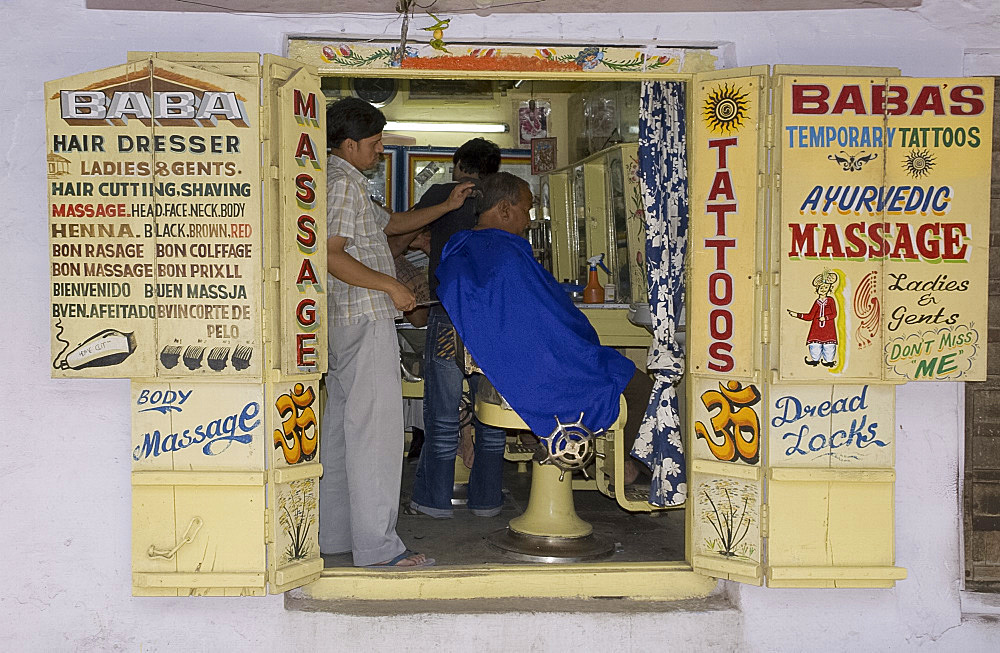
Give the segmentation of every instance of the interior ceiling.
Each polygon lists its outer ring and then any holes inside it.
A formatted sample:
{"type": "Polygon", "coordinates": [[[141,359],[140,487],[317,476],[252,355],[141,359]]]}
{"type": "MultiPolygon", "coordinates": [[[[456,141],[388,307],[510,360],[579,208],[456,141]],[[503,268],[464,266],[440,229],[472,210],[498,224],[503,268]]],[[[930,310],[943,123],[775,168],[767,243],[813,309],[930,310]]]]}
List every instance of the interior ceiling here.
{"type": "MultiPolygon", "coordinates": [[[[286,14],[385,13],[394,13],[398,0],[86,0],[86,6],[91,9],[191,12],[212,12],[286,14]]],[[[614,4],[614,13],[722,12],[727,11],[815,10],[846,9],[901,8],[920,6],[922,0],[620,0],[614,4]]],[[[429,10],[439,15],[452,15],[460,13],[608,13],[608,0],[427,0],[427,7],[415,6],[416,14],[429,10]]]]}

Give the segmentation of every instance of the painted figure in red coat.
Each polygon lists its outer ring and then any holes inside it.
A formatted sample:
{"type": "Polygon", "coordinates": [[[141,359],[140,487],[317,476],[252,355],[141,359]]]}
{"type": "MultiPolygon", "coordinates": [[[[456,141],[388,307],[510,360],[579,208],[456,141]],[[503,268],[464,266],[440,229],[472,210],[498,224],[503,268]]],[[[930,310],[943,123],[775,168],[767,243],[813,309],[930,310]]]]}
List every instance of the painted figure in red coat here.
{"type": "Polygon", "coordinates": [[[831,293],[839,281],[839,275],[835,272],[827,270],[815,277],[812,282],[818,297],[808,313],[800,313],[788,310],[789,315],[811,323],[806,342],[810,354],[805,359],[805,363],[811,366],[823,365],[831,368],[835,366],[838,341],[836,319],[838,310],[836,302],[831,293]]]}

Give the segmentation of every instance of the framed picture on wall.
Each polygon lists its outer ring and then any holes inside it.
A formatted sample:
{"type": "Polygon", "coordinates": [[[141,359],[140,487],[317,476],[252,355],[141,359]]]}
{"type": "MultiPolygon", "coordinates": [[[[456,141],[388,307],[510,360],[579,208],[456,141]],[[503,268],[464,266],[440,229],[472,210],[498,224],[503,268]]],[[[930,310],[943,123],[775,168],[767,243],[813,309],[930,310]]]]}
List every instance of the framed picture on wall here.
{"type": "Polygon", "coordinates": [[[519,146],[528,146],[533,139],[548,137],[548,119],[550,111],[550,102],[532,100],[531,101],[521,102],[518,108],[517,120],[519,132],[519,146]]]}
{"type": "Polygon", "coordinates": [[[552,137],[545,138],[535,138],[530,141],[531,161],[531,171],[533,175],[540,174],[552,170],[556,167],[556,138],[552,137]]]}

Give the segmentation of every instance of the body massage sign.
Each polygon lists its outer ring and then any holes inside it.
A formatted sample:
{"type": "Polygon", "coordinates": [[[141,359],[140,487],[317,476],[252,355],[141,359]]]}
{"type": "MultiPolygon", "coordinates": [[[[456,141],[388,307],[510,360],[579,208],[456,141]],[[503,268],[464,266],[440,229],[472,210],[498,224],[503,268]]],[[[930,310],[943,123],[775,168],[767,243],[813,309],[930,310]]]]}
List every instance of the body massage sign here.
{"type": "Polygon", "coordinates": [[[51,271],[52,364],[55,376],[215,376],[260,374],[260,319],[261,299],[259,105],[257,84],[155,59],[104,69],[46,83],[46,100],[51,271]]]}
{"type": "Polygon", "coordinates": [[[263,594],[265,559],[265,453],[270,447],[263,386],[259,383],[131,382],[132,425],[132,536],[131,549],[133,594],[137,596],[222,595],[263,594]]]}
{"type": "Polygon", "coordinates": [[[993,81],[978,79],[933,79],[818,77],[783,77],[781,121],[775,135],[780,148],[780,312],[780,373],[782,379],[845,382],[852,380],[983,380],[985,376],[991,141],[993,81]]]}

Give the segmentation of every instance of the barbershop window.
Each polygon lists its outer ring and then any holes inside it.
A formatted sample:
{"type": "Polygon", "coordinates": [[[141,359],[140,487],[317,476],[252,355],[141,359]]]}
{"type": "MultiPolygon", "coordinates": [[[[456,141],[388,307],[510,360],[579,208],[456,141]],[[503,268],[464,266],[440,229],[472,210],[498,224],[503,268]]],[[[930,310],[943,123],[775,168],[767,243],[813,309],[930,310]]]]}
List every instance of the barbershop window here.
{"type": "MultiPolygon", "coordinates": [[[[346,45],[321,47],[320,61],[344,60],[326,77],[268,54],[261,69],[267,132],[265,159],[276,160],[262,190],[278,215],[288,206],[275,191],[299,187],[313,142],[308,130],[321,130],[317,98],[363,97],[387,116],[384,154],[368,178],[368,193],[391,211],[404,211],[456,175],[452,156],[463,143],[483,135],[500,148],[501,168],[527,181],[534,201],[518,204],[517,225],[527,224],[526,241],[515,240],[564,286],[549,297],[578,299],[586,283],[604,295],[578,305],[604,345],[619,350],[638,370],[620,400],[617,420],[598,435],[573,422],[534,436],[488,383],[464,401],[454,400],[455,416],[465,422],[475,416],[503,433],[499,510],[469,509],[468,489],[477,451],[463,438],[441,477],[447,521],[422,515],[412,495],[421,445],[424,350],[442,347],[471,375],[474,365],[455,338],[427,337],[416,314],[397,326],[408,438],[397,531],[407,545],[440,561],[437,569],[385,575],[355,568],[350,555],[323,555],[308,542],[317,523],[314,484],[319,464],[292,467],[299,454],[288,434],[317,425],[311,408],[321,393],[298,383],[263,401],[273,402],[285,437],[275,429],[278,464],[262,473],[134,470],[135,539],[133,589],[137,595],[175,595],[199,587],[227,593],[280,592],[307,582],[313,597],[381,599],[538,596],[675,598],[707,595],[721,578],[779,587],[890,587],[906,573],[895,565],[893,540],[894,442],[882,442],[858,469],[791,462],[761,466],[761,457],[803,455],[805,450],[768,441],[756,407],[764,398],[758,381],[722,380],[703,374],[727,361],[710,347],[691,359],[686,389],[683,374],[685,271],[690,277],[692,330],[735,338],[739,297],[739,343],[722,343],[741,353],[737,373],[767,369],[767,344],[784,353],[770,320],[783,298],[768,287],[767,216],[793,214],[800,205],[790,186],[806,158],[773,138],[782,97],[794,97],[799,75],[824,75],[850,93],[856,79],[830,78],[831,70],[775,69],[785,92],[776,94],[767,68],[713,71],[694,76],[634,68],[666,65],[673,57],[613,52],[594,76],[603,49],[587,47],[573,57],[573,72],[485,72],[486,80],[435,69],[383,77],[392,67],[366,70],[364,56],[346,45]],[[248,572],[213,567],[198,577],[184,570],[188,560],[211,552],[189,547],[182,562],[174,554],[197,539],[208,514],[214,522],[246,529],[245,543],[263,528],[271,549],[265,573],[257,545],[247,544],[248,572]],[[737,276],[718,266],[739,237],[746,259],[733,264],[737,276]],[[184,502],[184,516],[167,523],[153,516],[184,502]],[[242,513],[200,499],[207,491],[224,497],[242,513]],[[683,255],[688,238],[709,256],[683,255]],[[681,430],[686,403],[695,425],[681,430]],[[730,222],[743,230],[718,240],[730,222]],[[650,461],[652,472],[633,458],[632,452],[650,461]],[[649,405],[655,428],[642,424],[649,405]],[[706,301],[726,309],[704,311],[706,301]],[[721,220],[734,212],[746,220],[721,220]]],[[[890,423],[894,409],[891,386],[838,390],[807,384],[802,397],[820,422],[808,445],[818,457],[835,448],[834,413],[865,409],[874,423],[890,423]]],[[[231,54],[221,63],[181,52],[183,60],[245,74],[257,70],[254,55],[231,54]]],[[[837,69],[835,75],[863,75],[873,87],[896,70],[837,69]]],[[[428,259],[418,246],[396,253],[418,272],[428,259]]],[[[149,77],[170,67],[150,57],[149,77]]],[[[560,63],[550,50],[538,50],[550,67],[560,63]]],[[[373,49],[368,57],[391,57],[391,49],[373,49]]],[[[817,292],[830,292],[833,281],[814,283],[817,292]]],[[[294,214],[307,202],[295,192],[294,214]]],[[[523,327],[527,347],[536,324],[523,327]]],[[[243,96],[253,95],[254,73],[243,96]]],[[[141,406],[144,388],[132,389],[141,406]]]]}
{"type": "MultiPolygon", "coordinates": [[[[370,174],[370,195],[393,212],[409,209],[432,185],[452,182],[454,151],[468,140],[482,136],[501,147],[501,168],[530,182],[534,201],[527,236],[536,259],[577,299],[588,280],[589,260],[601,254],[604,267],[599,273],[606,299],[597,306],[580,305],[602,339],[634,362],[639,371],[623,393],[626,419],[591,445],[593,456],[582,471],[565,471],[563,481],[573,489],[551,499],[552,486],[532,487],[532,458],[540,446],[523,424],[493,423],[508,428],[503,467],[503,506],[496,516],[475,516],[465,505],[470,468],[474,463],[469,427],[464,429],[454,466],[453,518],[433,519],[408,508],[423,435],[422,380],[424,329],[404,321],[398,324],[407,435],[397,532],[408,546],[437,559],[439,565],[505,565],[530,563],[603,561],[627,564],[685,560],[684,507],[660,508],[649,503],[651,471],[629,455],[649,400],[653,384],[644,368],[651,336],[634,307],[646,305],[645,235],[638,169],[640,82],[532,79],[433,79],[355,78],[326,76],[321,83],[328,102],[354,95],[380,107],[389,122],[383,136],[385,151],[379,168],[370,174]],[[563,538],[566,526],[560,522],[528,528],[548,543],[548,548],[512,546],[506,533],[509,522],[526,511],[543,494],[557,513],[574,512],[592,533],[587,546],[579,547],[580,531],[563,538]]],[[[351,554],[324,556],[326,568],[351,566],[351,554]]],[[[427,265],[427,254],[414,247],[403,256],[418,268],[427,265]]],[[[483,402],[501,404],[499,396],[484,392],[483,402]]]]}

